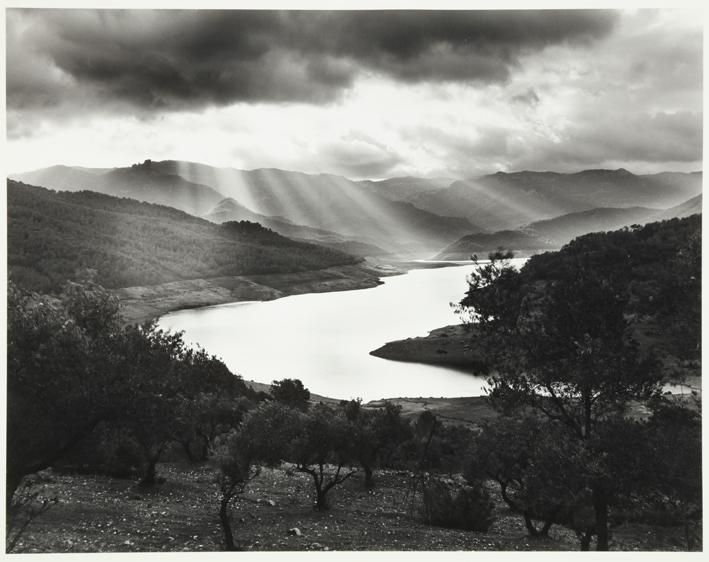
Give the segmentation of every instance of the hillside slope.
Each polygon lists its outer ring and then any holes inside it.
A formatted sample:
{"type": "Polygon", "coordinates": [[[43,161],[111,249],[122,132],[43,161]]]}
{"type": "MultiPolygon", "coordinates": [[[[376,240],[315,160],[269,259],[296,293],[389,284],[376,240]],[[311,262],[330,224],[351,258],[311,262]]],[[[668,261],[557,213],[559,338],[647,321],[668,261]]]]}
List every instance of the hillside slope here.
{"type": "Polygon", "coordinates": [[[97,270],[99,283],[110,288],[160,284],[174,281],[236,275],[297,272],[357,263],[361,260],[350,255],[323,247],[291,240],[253,223],[229,223],[218,225],[171,208],[89,192],[54,192],[46,189],[8,181],[8,262],[10,279],[23,287],[39,291],[55,290],[79,269],[92,268],[97,270]]]}
{"type": "Polygon", "coordinates": [[[515,230],[505,230],[490,234],[478,233],[467,235],[444,249],[437,255],[435,259],[467,259],[474,253],[482,256],[501,247],[512,250],[517,256],[527,256],[544,251],[558,249],[576,237],[592,232],[605,232],[636,224],[645,224],[653,221],[684,217],[701,211],[701,195],[664,211],[642,207],[614,208],[598,208],[559,216],[552,219],[537,221],[515,230]]]}
{"type": "Polygon", "coordinates": [[[285,218],[271,217],[259,214],[248,209],[232,198],[227,198],[223,200],[208,213],[202,217],[216,223],[245,220],[258,223],[286,237],[315,243],[363,257],[368,256],[381,256],[389,253],[378,247],[365,235],[360,236],[355,239],[343,236],[331,231],[295,224],[285,218]]]}

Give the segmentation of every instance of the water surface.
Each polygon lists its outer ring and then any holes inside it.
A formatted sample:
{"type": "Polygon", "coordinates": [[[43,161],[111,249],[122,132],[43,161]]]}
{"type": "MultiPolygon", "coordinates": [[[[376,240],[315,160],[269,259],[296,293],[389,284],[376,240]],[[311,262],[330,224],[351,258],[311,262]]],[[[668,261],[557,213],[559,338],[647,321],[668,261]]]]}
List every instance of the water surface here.
{"type": "Polygon", "coordinates": [[[186,341],[199,344],[209,352],[222,358],[230,369],[247,379],[269,384],[275,379],[298,378],[314,393],[341,399],[360,398],[367,400],[391,397],[440,397],[475,396],[483,394],[484,379],[449,368],[422,364],[397,362],[372,356],[368,353],[389,341],[425,335],[431,330],[460,321],[449,304],[462,298],[467,288],[466,277],[472,265],[413,271],[403,275],[383,278],[384,284],[372,289],[290,296],[275,301],[238,303],[174,312],[160,318],[160,326],[185,332],[186,341]]]}

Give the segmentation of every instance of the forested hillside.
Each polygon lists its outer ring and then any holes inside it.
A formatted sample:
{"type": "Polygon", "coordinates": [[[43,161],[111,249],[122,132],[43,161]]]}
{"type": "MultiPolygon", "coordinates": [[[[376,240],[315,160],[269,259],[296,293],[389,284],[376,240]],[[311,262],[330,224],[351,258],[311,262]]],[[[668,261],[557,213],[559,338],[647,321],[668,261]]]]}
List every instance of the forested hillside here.
{"type": "Polygon", "coordinates": [[[79,269],[90,268],[97,270],[97,282],[108,288],[156,284],[179,280],[264,273],[283,273],[318,269],[337,265],[357,263],[360,259],[338,251],[288,239],[256,224],[247,222],[233,222],[217,225],[171,208],[89,192],[57,192],[9,180],[8,185],[8,262],[10,279],[21,287],[42,291],[56,290],[79,269]]]}

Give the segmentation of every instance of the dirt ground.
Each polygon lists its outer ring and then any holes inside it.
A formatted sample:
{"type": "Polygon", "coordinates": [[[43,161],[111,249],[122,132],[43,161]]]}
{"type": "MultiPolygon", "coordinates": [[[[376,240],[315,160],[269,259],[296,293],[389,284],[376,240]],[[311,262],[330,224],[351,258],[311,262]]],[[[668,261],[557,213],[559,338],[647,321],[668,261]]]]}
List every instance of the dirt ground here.
{"type": "MultiPolygon", "coordinates": [[[[558,526],[553,526],[548,539],[527,538],[522,519],[500,502],[497,489],[489,488],[496,502],[496,521],[487,533],[453,530],[424,525],[410,509],[411,474],[387,470],[377,473],[377,486],[372,490],[366,490],[358,474],[330,492],[331,509],[324,512],[313,510],[311,477],[303,474],[289,474],[281,469],[265,469],[233,510],[234,535],[239,548],[250,551],[367,550],[377,551],[440,550],[458,551],[578,550],[578,543],[573,532],[558,526]],[[301,535],[288,534],[291,528],[298,528],[301,535]]],[[[166,480],[149,491],[138,488],[133,481],[94,475],[58,474],[48,471],[41,473],[42,495],[57,498],[57,504],[33,521],[24,534],[16,550],[23,552],[52,552],[217,551],[222,549],[222,534],[218,518],[218,499],[213,470],[208,464],[197,466],[180,463],[166,463],[159,466],[159,474],[166,480]]],[[[684,536],[681,529],[634,525],[613,529],[612,550],[684,550],[684,536]]]]}

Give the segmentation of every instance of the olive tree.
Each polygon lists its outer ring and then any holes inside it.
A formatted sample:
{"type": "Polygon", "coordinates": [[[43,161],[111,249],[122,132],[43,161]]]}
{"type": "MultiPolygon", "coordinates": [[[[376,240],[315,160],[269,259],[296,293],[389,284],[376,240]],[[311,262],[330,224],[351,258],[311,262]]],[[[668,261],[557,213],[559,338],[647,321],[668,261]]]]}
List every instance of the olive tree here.
{"type": "MultiPolygon", "coordinates": [[[[641,353],[625,315],[628,294],[623,285],[584,263],[584,257],[579,255],[570,267],[556,272],[547,272],[546,277],[530,275],[527,265],[521,272],[495,258],[508,256],[493,256],[490,264],[479,267],[469,280],[470,288],[461,306],[478,326],[478,336],[485,346],[488,360],[495,369],[489,379],[492,403],[502,410],[529,408],[565,427],[566,439],[578,442],[588,453],[587,458],[603,458],[609,443],[600,438],[607,420],[622,418],[632,401],[648,401],[659,389],[660,375],[652,356],[641,353]]],[[[596,471],[597,466],[591,463],[586,466],[594,518],[593,531],[597,538],[597,550],[608,550],[608,509],[617,499],[608,483],[619,475],[596,471]]]]}

